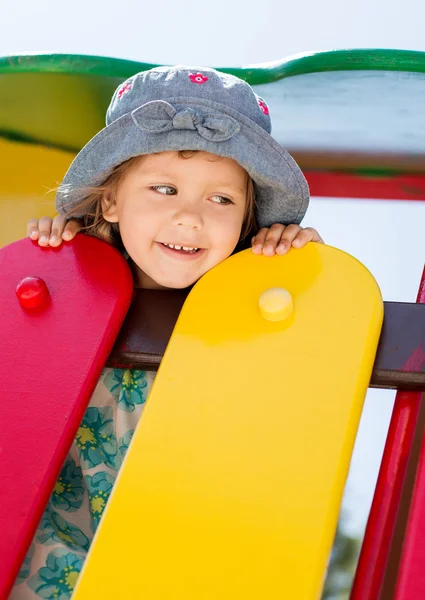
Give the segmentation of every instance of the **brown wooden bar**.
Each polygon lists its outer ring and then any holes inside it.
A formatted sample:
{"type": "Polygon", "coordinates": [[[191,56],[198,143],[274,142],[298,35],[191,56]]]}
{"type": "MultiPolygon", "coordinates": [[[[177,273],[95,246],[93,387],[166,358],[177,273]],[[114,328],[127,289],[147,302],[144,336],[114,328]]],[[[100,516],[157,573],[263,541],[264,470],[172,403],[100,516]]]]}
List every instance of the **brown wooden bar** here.
{"type": "MultiPolygon", "coordinates": [[[[136,290],[133,302],[107,363],[108,366],[128,368],[157,370],[187,294],[187,290],[160,291],[154,290],[136,290]]],[[[385,302],[384,322],[371,380],[370,387],[412,390],[425,390],[425,305],[409,303],[385,302]]]]}

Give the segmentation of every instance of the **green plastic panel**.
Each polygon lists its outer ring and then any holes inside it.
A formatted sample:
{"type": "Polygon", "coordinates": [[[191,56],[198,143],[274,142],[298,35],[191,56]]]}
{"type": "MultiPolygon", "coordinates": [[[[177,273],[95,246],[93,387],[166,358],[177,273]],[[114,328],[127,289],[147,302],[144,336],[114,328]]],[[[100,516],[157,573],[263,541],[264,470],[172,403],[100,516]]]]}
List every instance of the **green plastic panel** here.
{"type": "MultiPolygon", "coordinates": [[[[384,49],[347,49],[299,54],[271,62],[232,68],[216,67],[222,71],[232,73],[248,81],[251,85],[269,83],[290,76],[316,72],[346,70],[387,70],[417,72],[425,72],[425,52],[384,49]]],[[[77,73],[87,75],[96,75],[126,79],[138,71],[146,70],[159,65],[155,64],[105,57],[83,55],[51,54],[37,53],[33,54],[17,55],[0,58],[0,73],[20,72],[77,73]]]]}
{"type": "MultiPolygon", "coordinates": [[[[304,168],[412,172],[425,172],[425,53],[399,50],[337,50],[295,56],[275,62],[223,70],[245,78],[269,104],[273,123],[273,133],[277,140],[291,152],[304,168]]],[[[137,72],[156,65],[105,57],[47,54],[34,54],[0,58],[0,136],[27,141],[76,152],[104,125],[104,115],[114,89],[120,82],[137,72]]]]}

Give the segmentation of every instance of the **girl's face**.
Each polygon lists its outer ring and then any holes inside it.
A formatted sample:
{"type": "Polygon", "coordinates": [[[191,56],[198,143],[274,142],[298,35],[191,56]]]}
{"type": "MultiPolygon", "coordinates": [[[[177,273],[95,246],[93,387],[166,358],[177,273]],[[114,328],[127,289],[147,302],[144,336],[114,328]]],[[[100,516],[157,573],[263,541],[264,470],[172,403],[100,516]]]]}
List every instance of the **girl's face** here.
{"type": "Polygon", "coordinates": [[[116,202],[105,210],[104,217],[108,222],[118,222],[121,236],[125,248],[134,263],[136,286],[146,288],[185,288],[193,284],[204,274],[231,254],[239,241],[245,213],[247,186],[247,173],[236,161],[203,152],[196,152],[188,158],[182,156],[177,152],[171,151],[141,157],[119,183],[116,195],[116,202]]]}

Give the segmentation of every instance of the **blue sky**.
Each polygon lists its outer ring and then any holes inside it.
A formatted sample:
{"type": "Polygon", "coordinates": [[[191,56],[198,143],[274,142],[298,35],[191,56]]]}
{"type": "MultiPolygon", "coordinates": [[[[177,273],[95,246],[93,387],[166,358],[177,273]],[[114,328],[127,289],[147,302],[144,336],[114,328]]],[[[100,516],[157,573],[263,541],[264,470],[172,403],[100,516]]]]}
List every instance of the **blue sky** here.
{"type": "MultiPolygon", "coordinates": [[[[213,3],[166,0],[146,3],[124,0],[119,2],[80,0],[69,2],[42,0],[35,2],[21,0],[15,3],[3,2],[0,26],[0,55],[32,51],[48,51],[109,56],[163,64],[182,63],[195,65],[236,66],[276,60],[295,53],[338,48],[400,48],[425,51],[423,28],[425,5],[423,0],[359,0],[348,2],[333,0],[290,2],[283,0],[263,0],[259,2],[240,0],[217,0],[213,3]]],[[[425,219],[425,203],[414,203],[355,200],[313,199],[305,223],[317,227],[327,243],[341,248],[359,258],[374,274],[386,300],[414,301],[425,257],[425,237],[422,232],[425,219]]],[[[370,390],[366,402],[352,463],[344,504],[351,519],[351,529],[359,533],[365,525],[392,407],[393,392],[370,390]]]]}

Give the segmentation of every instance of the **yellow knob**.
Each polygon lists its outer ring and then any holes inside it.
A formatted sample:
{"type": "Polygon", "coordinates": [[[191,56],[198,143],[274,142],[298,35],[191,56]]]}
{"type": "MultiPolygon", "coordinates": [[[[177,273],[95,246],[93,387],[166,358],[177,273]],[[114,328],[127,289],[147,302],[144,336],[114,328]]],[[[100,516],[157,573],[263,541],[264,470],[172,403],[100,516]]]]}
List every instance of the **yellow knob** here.
{"type": "Polygon", "coordinates": [[[260,312],[263,318],[269,321],[281,321],[287,318],[292,312],[294,307],[291,295],[286,289],[275,287],[276,288],[271,288],[262,293],[259,299],[259,306],[260,312]]]}

